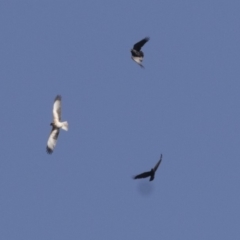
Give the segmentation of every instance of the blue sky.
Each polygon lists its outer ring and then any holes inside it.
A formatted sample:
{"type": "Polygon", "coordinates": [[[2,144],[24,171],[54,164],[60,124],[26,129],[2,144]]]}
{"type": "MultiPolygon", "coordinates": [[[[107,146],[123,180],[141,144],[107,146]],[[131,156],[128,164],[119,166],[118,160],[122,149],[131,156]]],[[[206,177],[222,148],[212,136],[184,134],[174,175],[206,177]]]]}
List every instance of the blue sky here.
{"type": "Polygon", "coordinates": [[[0,74],[1,130],[0,193],[0,239],[8,240],[97,239],[150,239],[212,240],[239,239],[240,197],[239,191],[240,173],[240,130],[239,125],[240,77],[240,30],[239,1],[208,0],[198,1],[158,1],[109,1],[2,1],[0,3],[0,74]],[[46,144],[51,128],[53,100],[57,94],[62,94],[62,120],[69,121],[69,132],[61,131],[55,151],[50,157],[46,152],[46,144]],[[145,55],[143,70],[130,59],[130,51],[133,44],[147,36],[151,39],[143,48],[145,55]],[[163,153],[163,160],[153,182],[132,180],[131,176],[151,169],[163,153]]]}

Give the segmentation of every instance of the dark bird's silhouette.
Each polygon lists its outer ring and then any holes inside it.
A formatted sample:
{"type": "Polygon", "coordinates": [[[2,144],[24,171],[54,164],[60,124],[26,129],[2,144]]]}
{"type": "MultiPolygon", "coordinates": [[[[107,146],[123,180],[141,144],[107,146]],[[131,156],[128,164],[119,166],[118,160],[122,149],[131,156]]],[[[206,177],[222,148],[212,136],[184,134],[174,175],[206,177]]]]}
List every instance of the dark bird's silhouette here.
{"type": "Polygon", "coordinates": [[[153,181],[155,176],[155,172],[156,172],[162,160],[162,155],[161,153],[160,159],[157,163],[154,168],[153,168],[149,171],[148,172],[144,172],[140,174],[133,177],[135,179],[145,178],[150,177],[149,181],[153,181]]]}
{"type": "Polygon", "coordinates": [[[138,42],[133,46],[133,49],[131,49],[132,59],[143,68],[144,68],[142,64],[141,64],[143,60],[144,56],[144,54],[141,50],[141,49],[144,45],[145,43],[149,41],[149,39],[151,38],[147,37],[138,42]]]}

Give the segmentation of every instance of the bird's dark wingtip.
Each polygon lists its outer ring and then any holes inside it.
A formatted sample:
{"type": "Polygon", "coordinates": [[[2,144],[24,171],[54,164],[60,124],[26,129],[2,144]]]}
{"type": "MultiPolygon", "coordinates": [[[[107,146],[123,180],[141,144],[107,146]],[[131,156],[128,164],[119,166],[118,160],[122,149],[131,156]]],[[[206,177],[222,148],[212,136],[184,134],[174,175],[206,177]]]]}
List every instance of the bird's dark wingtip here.
{"type": "Polygon", "coordinates": [[[61,100],[62,96],[61,98],[61,95],[58,94],[55,99],[55,102],[57,100],[61,100]]]}
{"type": "Polygon", "coordinates": [[[46,150],[46,151],[48,154],[52,154],[53,152],[53,150],[47,147],[46,150]]]}

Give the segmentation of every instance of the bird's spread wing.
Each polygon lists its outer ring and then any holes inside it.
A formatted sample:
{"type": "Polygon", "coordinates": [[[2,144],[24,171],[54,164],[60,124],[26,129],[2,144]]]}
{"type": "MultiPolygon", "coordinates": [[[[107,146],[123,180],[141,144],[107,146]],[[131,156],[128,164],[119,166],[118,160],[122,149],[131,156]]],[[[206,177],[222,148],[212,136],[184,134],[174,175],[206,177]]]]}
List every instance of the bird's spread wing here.
{"type": "Polygon", "coordinates": [[[58,136],[59,134],[59,130],[60,132],[59,128],[55,128],[53,127],[49,137],[48,139],[47,146],[47,153],[51,154],[53,151],[56,145],[58,136]]]}
{"type": "Polygon", "coordinates": [[[134,179],[145,178],[150,176],[151,174],[150,170],[149,172],[145,172],[138,175],[134,176],[134,179]]]}
{"type": "Polygon", "coordinates": [[[132,57],[133,60],[143,68],[145,67],[142,65],[142,59],[144,58],[140,57],[132,57]]]}
{"type": "Polygon", "coordinates": [[[61,96],[59,95],[57,95],[54,101],[53,110],[53,119],[55,123],[55,121],[59,122],[61,119],[61,96]]]}
{"type": "Polygon", "coordinates": [[[149,41],[150,38],[148,37],[145,38],[135,44],[133,48],[138,51],[140,51],[144,44],[149,41]]]}
{"type": "Polygon", "coordinates": [[[154,172],[156,172],[162,160],[162,155],[161,153],[160,159],[157,163],[154,168],[154,172]]]}

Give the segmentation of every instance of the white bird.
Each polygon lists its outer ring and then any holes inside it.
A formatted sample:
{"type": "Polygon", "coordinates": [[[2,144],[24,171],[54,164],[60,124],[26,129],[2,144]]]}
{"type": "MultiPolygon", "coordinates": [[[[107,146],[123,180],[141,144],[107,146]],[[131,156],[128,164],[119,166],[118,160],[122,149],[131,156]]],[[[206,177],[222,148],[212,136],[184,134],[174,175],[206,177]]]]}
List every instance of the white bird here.
{"type": "Polygon", "coordinates": [[[50,125],[52,126],[52,129],[49,137],[47,143],[47,153],[50,154],[52,153],[56,145],[58,137],[61,128],[62,129],[68,132],[68,123],[67,121],[63,122],[61,122],[61,96],[59,95],[57,95],[54,101],[53,108],[53,121],[50,125]]]}
{"type": "Polygon", "coordinates": [[[135,44],[134,45],[132,50],[131,48],[131,52],[132,56],[131,58],[143,68],[145,67],[142,64],[142,62],[144,57],[144,53],[141,50],[141,49],[144,45],[144,44],[148,42],[150,38],[148,37],[147,37],[143,39],[135,44]]]}

